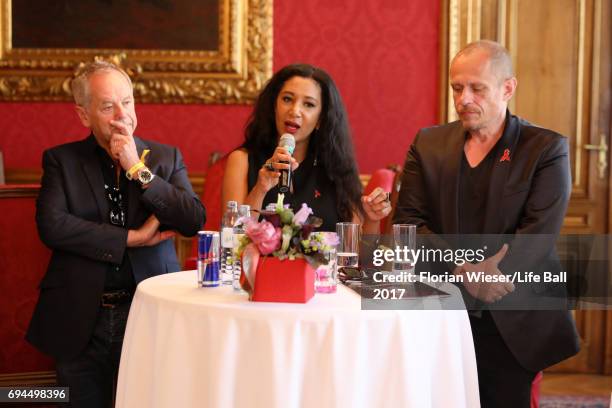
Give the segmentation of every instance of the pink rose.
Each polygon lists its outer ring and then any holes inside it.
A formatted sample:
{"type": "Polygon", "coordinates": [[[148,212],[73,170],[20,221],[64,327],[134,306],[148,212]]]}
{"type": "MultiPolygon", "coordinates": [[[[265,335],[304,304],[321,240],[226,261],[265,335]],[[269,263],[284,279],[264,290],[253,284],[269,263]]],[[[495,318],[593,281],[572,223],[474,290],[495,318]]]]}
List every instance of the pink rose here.
{"type": "Polygon", "coordinates": [[[281,230],[280,228],[276,228],[269,222],[265,220],[259,223],[251,223],[246,226],[245,233],[257,247],[262,255],[269,255],[280,247],[281,230]]]}

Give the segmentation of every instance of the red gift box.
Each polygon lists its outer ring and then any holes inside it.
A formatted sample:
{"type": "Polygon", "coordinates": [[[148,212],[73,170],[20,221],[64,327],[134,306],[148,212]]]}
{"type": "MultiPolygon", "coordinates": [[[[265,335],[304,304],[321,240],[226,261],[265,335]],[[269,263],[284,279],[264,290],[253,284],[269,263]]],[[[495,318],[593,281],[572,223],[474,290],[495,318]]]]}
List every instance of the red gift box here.
{"type": "Polygon", "coordinates": [[[255,286],[252,301],[271,302],[306,303],[314,296],[315,271],[304,258],[300,258],[293,260],[281,260],[275,257],[265,257],[261,256],[259,260],[255,277],[255,286]]]}

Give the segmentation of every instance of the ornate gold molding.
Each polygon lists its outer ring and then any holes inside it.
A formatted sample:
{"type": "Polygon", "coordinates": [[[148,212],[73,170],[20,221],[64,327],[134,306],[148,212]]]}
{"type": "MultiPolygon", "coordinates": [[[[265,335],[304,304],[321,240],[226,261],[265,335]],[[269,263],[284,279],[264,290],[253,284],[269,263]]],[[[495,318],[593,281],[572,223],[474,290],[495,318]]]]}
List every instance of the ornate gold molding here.
{"type": "MultiPolygon", "coordinates": [[[[15,185],[23,185],[28,184],[35,185],[39,185],[42,175],[42,171],[39,169],[13,168],[6,168],[6,183],[5,187],[8,188],[15,185]]],[[[189,174],[189,178],[195,193],[201,196],[203,192],[203,189],[206,178],[206,172],[190,171],[189,174]]],[[[359,176],[362,186],[365,187],[368,183],[371,177],[371,174],[360,174],[359,176]]],[[[36,193],[39,191],[36,188],[36,193]]]]}
{"type": "Polygon", "coordinates": [[[189,103],[234,104],[251,103],[272,73],[272,28],[273,0],[219,0],[219,46],[217,50],[182,51],[174,50],[65,49],[37,49],[13,48],[11,38],[11,0],[0,0],[0,101],[72,101],[68,84],[75,67],[84,61],[115,56],[121,59],[122,65],[130,70],[133,76],[135,94],[139,102],[162,103],[189,103]]]}
{"type": "Polygon", "coordinates": [[[0,185],[0,199],[11,198],[34,198],[38,196],[40,188],[40,186],[36,184],[32,185],[0,185]]]}
{"type": "Polygon", "coordinates": [[[461,19],[461,15],[460,11],[461,7],[461,0],[449,0],[449,22],[448,37],[447,41],[448,45],[448,50],[445,63],[446,71],[444,75],[443,89],[444,95],[441,96],[446,100],[446,114],[444,120],[445,123],[451,122],[458,119],[454,108],[454,104],[452,96],[452,91],[449,82],[449,72],[451,60],[461,47],[460,41],[461,19]]]}
{"type": "MultiPolygon", "coordinates": [[[[512,21],[507,21],[517,14],[512,14],[512,7],[516,7],[516,0],[496,0],[484,3],[480,0],[441,0],[441,6],[446,13],[443,23],[445,27],[440,31],[446,38],[441,38],[441,42],[445,47],[442,64],[448,71],[453,57],[468,43],[482,39],[487,38],[483,25],[485,23],[490,23],[490,21],[483,21],[483,13],[485,4],[490,8],[495,10],[495,25],[494,36],[489,39],[498,41],[507,47],[507,35],[515,35],[514,31],[508,29],[507,24],[512,25],[512,21]]],[[[440,116],[444,122],[451,122],[458,119],[455,111],[452,93],[449,83],[449,72],[443,72],[442,74],[440,99],[446,102],[441,107],[440,116]]]]}
{"type": "Polygon", "coordinates": [[[44,386],[42,385],[56,386],[57,384],[56,371],[39,371],[33,372],[25,372],[5,374],[0,374],[0,386],[6,387],[15,386],[44,386]]]}
{"type": "MultiPolygon", "coordinates": [[[[584,86],[585,64],[585,55],[586,7],[585,0],[577,0],[578,16],[578,41],[577,50],[578,56],[576,82],[576,103],[575,142],[580,150],[584,146],[583,136],[583,96],[584,86]]],[[[583,184],[582,175],[582,156],[589,152],[579,151],[575,156],[575,176],[573,182],[574,188],[578,188],[583,184]]]]}
{"type": "MultiPolygon", "coordinates": [[[[445,65],[447,69],[450,68],[450,62],[463,46],[473,41],[481,39],[482,23],[481,18],[482,0],[442,0],[442,7],[447,7],[448,13],[447,30],[440,30],[448,36],[445,40],[441,42],[447,44],[447,49],[445,55],[446,60],[445,65]]],[[[445,71],[442,83],[442,93],[441,98],[446,101],[445,111],[442,116],[445,122],[451,122],[458,119],[454,107],[451,89],[448,80],[448,72],[445,71]]]]}

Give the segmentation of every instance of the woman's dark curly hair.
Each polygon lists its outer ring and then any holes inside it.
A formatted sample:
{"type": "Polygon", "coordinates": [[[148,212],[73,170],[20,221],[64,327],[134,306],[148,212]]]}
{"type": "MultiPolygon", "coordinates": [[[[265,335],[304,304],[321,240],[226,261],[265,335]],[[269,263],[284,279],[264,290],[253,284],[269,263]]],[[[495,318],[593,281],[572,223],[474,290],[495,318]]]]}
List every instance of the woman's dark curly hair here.
{"type": "Polygon", "coordinates": [[[363,217],[363,208],[360,201],[362,189],[358,174],[352,141],[345,108],[338,90],[333,80],[324,70],[308,64],[293,64],[284,67],[273,76],[259,95],[246,126],[244,148],[249,152],[264,152],[268,157],[272,155],[278,143],[278,132],[276,128],[275,111],[277,98],[285,82],[294,77],[312,78],[320,85],[322,96],[322,108],[319,120],[319,129],[310,134],[309,149],[314,149],[318,162],[334,185],[336,195],[337,211],[341,220],[350,221],[355,211],[363,217]]]}

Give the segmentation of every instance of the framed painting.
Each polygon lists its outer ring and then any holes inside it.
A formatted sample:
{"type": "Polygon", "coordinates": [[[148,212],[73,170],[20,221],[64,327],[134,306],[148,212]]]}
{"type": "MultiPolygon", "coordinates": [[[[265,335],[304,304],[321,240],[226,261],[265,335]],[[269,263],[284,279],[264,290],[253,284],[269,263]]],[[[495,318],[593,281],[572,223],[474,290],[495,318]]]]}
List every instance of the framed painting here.
{"type": "Polygon", "coordinates": [[[55,0],[49,3],[36,0],[0,0],[0,101],[71,101],[69,82],[79,64],[96,59],[108,59],[122,66],[132,77],[136,97],[139,102],[164,103],[189,103],[240,104],[252,102],[272,72],[272,0],[55,0]]]}

